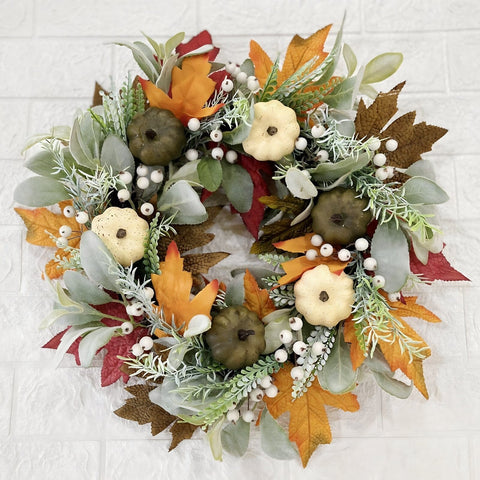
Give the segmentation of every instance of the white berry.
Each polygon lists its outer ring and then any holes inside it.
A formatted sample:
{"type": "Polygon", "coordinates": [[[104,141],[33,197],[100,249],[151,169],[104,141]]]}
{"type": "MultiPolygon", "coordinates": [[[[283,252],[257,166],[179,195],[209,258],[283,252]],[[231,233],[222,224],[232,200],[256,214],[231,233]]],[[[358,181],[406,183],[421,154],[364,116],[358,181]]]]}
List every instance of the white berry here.
{"type": "Polygon", "coordinates": [[[65,238],[69,237],[72,233],[72,229],[70,226],[66,225],[62,225],[59,230],[59,233],[61,237],[65,237],[65,238]]]}
{"type": "Polygon", "coordinates": [[[133,179],[132,174],[128,171],[123,171],[119,173],[119,180],[126,185],[131,183],[133,179]]]}
{"type": "Polygon", "coordinates": [[[146,216],[152,215],[154,211],[154,207],[151,203],[145,202],[147,203],[142,204],[140,208],[141,213],[146,216]]]}
{"type": "Polygon", "coordinates": [[[75,218],[78,224],[84,224],[88,222],[89,218],[88,214],[86,212],[82,211],[76,213],[75,218]]]}
{"type": "Polygon", "coordinates": [[[325,345],[321,342],[316,342],[314,343],[313,343],[311,351],[314,356],[319,356],[323,353],[325,349],[325,345]]]}
{"type": "Polygon", "coordinates": [[[279,349],[275,351],[274,356],[275,360],[280,363],[284,363],[288,358],[288,354],[286,350],[284,349],[279,349]]]}
{"type": "Polygon", "coordinates": [[[388,296],[388,300],[391,302],[398,302],[401,298],[401,294],[400,292],[396,292],[394,293],[389,293],[388,296]]]}
{"type": "Polygon", "coordinates": [[[225,69],[228,73],[232,74],[235,70],[237,66],[236,65],[236,64],[232,62],[228,62],[225,67],[225,69]]]}
{"type": "Polygon", "coordinates": [[[141,164],[137,167],[136,171],[137,175],[141,177],[143,177],[147,176],[149,171],[147,166],[142,164],[141,164]]]}
{"type": "Polygon", "coordinates": [[[266,389],[272,385],[272,380],[271,376],[268,375],[264,377],[258,382],[261,387],[265,389],[266,389]]]}
{"type": "Polygon", "coordinates": [[[270,398],[273,398],[277,396],[278,392],[278,388],[274,385],[271,385],[265,389],[265,395],[270,398]]]}
{"type": "Polygon", "coordinates": [[[295,143],[295,148],[302,151],[306,149],[308,144],[307,139],[303,137],[298,137],[295,143]]]}
{"type": "Polygon", "coordinates": [[[311,129],[311,133],[312,137],[316,138],[320,138],[324,134],[326,130],[324,126],[320,124],[315,124],[311,129]]]}
{"type": "Polygon", "coordinates": [[[373,280],[373,283],[376,288],[383,288],[385,284],[385,278],[381,275],[375,275],[372,280],[373,280]]]}
{"type": "Polygon", "coordinates": [[[143,354],[143,348],[138,342],[131,347],[131,351],[133,355],[137,357],[143,354]]]}
{"type": "Polygon", "coordinates": [[[392,178],[395,174],[395,168],[392,166],[387,166],[386,168],[385,166],[387,173],[387,178],[392,178]]]}
{"type": "Polygon", "coordinates": [[[293,351],[298,355],[303,355],[305,352],[307,348],[307,345],[302,341],[298,341],[293,344],[293,351]]]}
{"type": "Polygon", "coordinates": [[[250,91],[255,92],[260,88],[260,85],[258,79],[254,76],[249,76],[247,79],[247,87],[250,91]]]}
{"type": "Polygon", "coordinates": [[[235,65],[235,66],[232,72],[231,71],[232,76],[236,78],[241,71],[239,66],[235,65]]]}
{"type": "Polygon", "coordinates": [[[145,295],[148,299],[152,299],[154,295],[155,292],[154,292],[153,288],[149,287],[145,287],[144,289],[144,293],[145,295]]]}
{"type": "Polygon", "coordinates": [[[312,261],[316,259],[318,255],[317,251],[314,249],[309,249],[308,251],[307,249],[306,256],[307,260],[312,261]]]}
{"type": "Polygon", "coordinates": [[[153,183],[160,184],[162,183],[164,179],[164,175],[162,171],[160,170],[155,170],[151,172],[150,178],[153,183]]]}
{"type": "Polygon", "coordinates": [[[144,190],[150,185],[150,182],[148,178],[143,176],[139,177],[138,176],[136,184],[139,189],[144,190]]]}
{"type": "Polygon", "coordinates": [[[145,336],[141,338],[139,342],[140,346],[146,351],[151,350],[154,344],[153,339],[149,336],[145,336]]]}
{"type": "Polygon", "coordinates": [[[233,423],[236,423],[239,419],[240,415],[239,411],[235,409],[235,410],[228,411],[227,416],[226,415],[227,420],[233,423]]]}
{"type": "Polygon", "coordinates": [[[120,202],[125,202],[129,200],[131,196],[131,195],[128,189],[120,189],[117,193],[117,197],[120,202]]]}
{"type": "Polygon", "coordinates": [[[75,210],[72,206],[68,206],[63,209],[63,215],[67,218],[73,218],[75,215],[75,210]]]}
{"type": "Polygon", "coordinates": [[[319,162],[324,162],[328,161],[329,157],[329,155],[327,151],[325,150],[321,150],[317,153],[316,158],[316,160],[319,162]]]}
{"type": "Polygon", "coordinates": [[[68,246],[68,239],[64,237],[59,237],[56,241],[56,245],[57,247],[62,249],[68,246]]]}
{"type": "Polygon", "coordinates": [[[257,402],[261,401],[264,395],[264,393],[260,388],[256,388],[252,390],[249,395],[250,400],[254,402],[257,402]]]}
{"type": "Polygon", "coordinates": [[[228,78],[226,78],[222,81],[221,88],[224,92],[228,93],[233,90],[234,85],[232,80],[228,78]]]}
{"type": "Polygon", "coordinates": [[[304,372],[302,367],[293,367],[290,373],[291,377],[295,380],[299,380],[303,379],[304,375],[304,372]]]}
{"type": "Polygon", "coordinates": [[[133,332],[134,328],[132,323],[130,322],[123,322],[121,325],[122,333],[125,335],[127,335],[133,332]]]}
{"type": "Polygon", "coordinates": [[[128,315],[137,316],[141,315],[143,312],[143,306],[140,302],[136,302],[132,304],[131,304],[126,307],[126,311],[128,315]]]}
{"type": "Polygon", "coordinates": [[[338,259],[341,261],[349,261],[351,257],[351,254],[349,250],[347,249],[342,249],[338,251],[338,259]]]}
{"type": "Polygon", "coordinates": [[[364,251],[368,249],[369,245],[369,244],[368,240],[362,237],[359,237],[355,242],[355,247],[357,251],[364,251]]]}
{"type": "Polygon", "coordinates": [[[228,163],[233,164],[237,162],[238,156],[237,152],[233,150],[229,150],[228,152],[227,150],[225,157],[228,163]]]}
{"type": "Polygon", "coordinates": [[[375,176],[378,180],[383,181],[387,179],[388,177],[388,172],[387,168],[383,167],[379,168],[378,168],[375,173],[375,176]]]}
{"type": "Polygon", "coordinates": [[[200,120],[197,118],[192,118],[188,120],[187,126],[190,131],[195,131],[199,130],[200,126],[200,120]]]}
{"type": "Polygon", "coordinates": [[[398,143],[397,141],[393,139],[390,139],[386,142],[385,147],[386,149],[391,152],[396,150],[398,147],[398,143]]]}
{"type": "Polygon", "coordinates": [[[305,361],[305,358],[303,357],[298,357],[296,360],[296,364],[299,365],[304,365],[305,361]]]}
{"type": "Polygon", "coordinates": [[[363,261],[363,266],[365,270],[373,271],[376,270],[377,266],[377,262],[375,258],[371,257],[367,258],[363,261]]]}
{"type": "Polygon", "coordinates": [[[370,151],[375,151],[379,149],[381,145],[381,141],[376,137],[371,137],[368,141],[367,145],[370,151]]]}
{"type": "Polygon", "coordinates": [[[382,167],[386,162],[386,158],[385,154],[381,153],[377,153],[373,158],[373,161],[374,165],[378,167],[382,167]]]}
{"type": "Polygon", "coordinates": [[[280,332],[279,337],[283,344],[289,344],[293,339],[293,335],[291,331],[285,329],[280,332]]]}
{"type": "Polygon", "coordinates": [[[311,239],[311,243],[312,245],[317,247],[321,245],[323,241],[323,239],[320,235],[316,234],[314,235],[313,235],[311,239]]]}
{"type": "Polygon", "coordinates": [[[293,317],[289,318],[289,322],[290,328],[294,331],[298,331],[302,329],[303,323],[302,319],[298,317],[293,317]]]}
{"type": "Polygon", "coordinates": [[[247,423],[251,423],[255,420],[255,416],[254,412],[250,410],[245,410],[247,411],[242,412],[242,419],[247,423]]]}
{"type": "Polygon", "coordinates": [[[224,153],[222,149],[223,148],[217,147],[215,148],[213,148],[211,152],[211,156],[215,159],[220,160],[223,158],[224,153]]]}
{"type": "Polygon", "coordinates": [[[331,256],[333,252],[333,246],[327,242],[320,247],[320,254],[325,257],[331,256]]]}
{"type": "Polygon", "coordinates": [[[236,74],[236,81],[242,84],[243,84],[247,83],[247,79],[248,77],[247,73],[241,71],[236,74]]]}
{"type": "Polygon", "coordinates": [[[222,140],[223,136],[222,132],[218,129],[214,129],[216,130],[211,131],[210,136],[211,140],[215,142],[219,142],[222,140]]]}
{"type": "Polygon", "coordinates": [[[185,152],[185,156],[188,161],[194,161],[198,159],[199,155],[198,151],[195,149],[190,149],[185,152]]]}

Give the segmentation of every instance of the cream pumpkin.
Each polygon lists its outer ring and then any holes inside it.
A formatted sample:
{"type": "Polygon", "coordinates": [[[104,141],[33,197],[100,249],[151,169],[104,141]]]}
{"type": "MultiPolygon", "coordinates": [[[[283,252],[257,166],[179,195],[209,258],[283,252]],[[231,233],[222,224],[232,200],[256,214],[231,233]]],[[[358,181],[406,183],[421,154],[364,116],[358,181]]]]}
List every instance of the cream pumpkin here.
{"type": "Polygon", "coordinates": [[[117,261],[123,266],[130,266],[130,264],[143,258],[144,252],[144,243],[148,233],[149,228],[148,224],[145,220],[138,216],[134,209],[126,208],[110,207],[92,220],[92,231],[97,234],[107,247],[117,261]]]}
{"type": "Polygon", "coordinates": [[[326,265],[319,265],[313,269],[306,271],[296,283],[294,288],[296,309],[302,314],[307,322],[313,325],[322,325],[331,328],[350,315],[354,301],[353,280],[343,272],[339,275],[332,273],[326,265]]]}
{"type": "Polygon", "coordinates": [[[277,100],[272,100],[267,102],[259,102],[254,105],[254,118],[250,132],[247,138],[242,144],[245,152],[252,156],[259,161],[277,161],[282,159],[286,155],[290,154],[295,149],[295,142],[299,135],[300,129],[294,110],[285,106],[277,100]]]}

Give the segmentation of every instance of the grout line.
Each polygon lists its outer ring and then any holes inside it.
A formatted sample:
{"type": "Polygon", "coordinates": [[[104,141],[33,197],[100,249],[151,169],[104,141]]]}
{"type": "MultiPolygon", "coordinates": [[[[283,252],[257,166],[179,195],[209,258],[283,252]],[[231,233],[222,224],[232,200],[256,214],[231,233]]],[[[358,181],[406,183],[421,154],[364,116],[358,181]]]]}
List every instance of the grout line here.
{"type": "Polygon", "coordinates": [[[106,440],[104,439],[100,442],[99,457],[99,480],[102,480],[106,479],[106,440]]]}

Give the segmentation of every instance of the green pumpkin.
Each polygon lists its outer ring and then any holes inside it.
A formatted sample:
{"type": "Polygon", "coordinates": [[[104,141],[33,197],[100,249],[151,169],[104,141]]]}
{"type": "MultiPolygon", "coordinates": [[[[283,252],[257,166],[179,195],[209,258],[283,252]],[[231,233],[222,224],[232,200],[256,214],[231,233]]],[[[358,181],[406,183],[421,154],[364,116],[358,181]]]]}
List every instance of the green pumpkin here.
{"type": "Polygon", "coordinates": [[[153,107],[151,107],[143,113],[137,114],[127,128],[127,134],[129,142],[129,148],[133,155],[146,165],[167,165],[170,161],[180,157],[183,149],[186,143],[186,139],[183,125],[170,111],[153,107]]]}
{"type": "Polygon", "coordinates": [[[242,306],[231,306],[223,310],[212,319],[212,327],[206,332],[205,337],[208,344],[211,350],[213,358],[224,365],[229,369],[236,370],[254,364],[264,350],[266,345],[265,340],[265,329],[264,324],[260,321],[255,313],[242,306]]]}
{"type": "Polygon", "coordinates": [[[368,204],[368,200],[363,198],[358,198],[355,190],[338,187],[330,191],[321,194],[316,205],[312,210],[311,214],[313,223],[313,231],[322,236],[324,241],[333,244],[347,245],[355,240],[365,234],[368,224],[371,220],[372,216],[369,210],[365,210],[368,204]]]}

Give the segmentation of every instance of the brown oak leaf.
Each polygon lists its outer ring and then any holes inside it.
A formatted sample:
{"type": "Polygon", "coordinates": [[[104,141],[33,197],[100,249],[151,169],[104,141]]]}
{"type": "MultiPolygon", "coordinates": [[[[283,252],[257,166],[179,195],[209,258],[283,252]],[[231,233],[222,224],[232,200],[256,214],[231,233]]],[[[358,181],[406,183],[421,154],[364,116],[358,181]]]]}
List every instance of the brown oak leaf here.
{"type": "Polygon", "coordinates": [[[142,384],[125,387],[126,391],[134,397],[126,399],[125,404],[114,412],[118,416],[125,419],[135,421],[142,425],[149,423],[151,424],[151,433],[154,436],[170,427],[170,431],[172,435],[172,441],[169,450],[173,449],[182,441],[190,438],[198,427],[187,423],[179,422],[178,417],[170,414],[158,405],[150,401],[149,393],[156,387],[142,384]]]}

